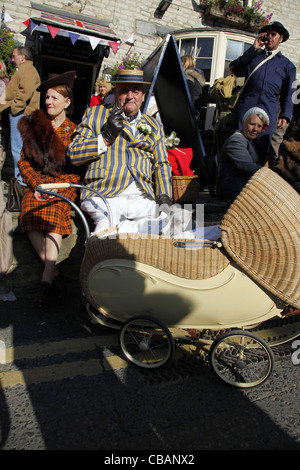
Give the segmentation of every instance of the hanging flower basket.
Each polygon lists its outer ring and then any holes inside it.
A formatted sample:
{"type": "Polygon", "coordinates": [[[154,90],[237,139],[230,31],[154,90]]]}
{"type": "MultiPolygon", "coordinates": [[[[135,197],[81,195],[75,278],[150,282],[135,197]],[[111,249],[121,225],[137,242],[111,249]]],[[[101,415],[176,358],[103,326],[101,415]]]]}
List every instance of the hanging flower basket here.
{"type": "Polygon", "coordinates": [[[249,31],[254,32],[260,28],[254,23],[245,21],[245,19],[237,14],[226,11],[218,5],[212,5],[207,6],[204,11],[204,15],[207,20],[215,22],[222,22],[222,24],[226,25],[240,29],[249,31]]]}

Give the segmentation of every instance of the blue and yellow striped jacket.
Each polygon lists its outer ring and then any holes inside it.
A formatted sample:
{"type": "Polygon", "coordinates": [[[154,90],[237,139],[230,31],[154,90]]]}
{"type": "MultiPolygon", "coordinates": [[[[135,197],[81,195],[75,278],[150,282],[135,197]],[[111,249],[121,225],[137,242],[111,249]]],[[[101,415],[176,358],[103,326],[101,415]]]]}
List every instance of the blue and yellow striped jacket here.
{"type": "MultiPolygon", "coordinates": [[[[103,196],[111,197],[121,192],[135,179],[150,196],[154,198],[161,194],[167,194],[171,199],[172,195],[171,178],[171,166],[168,160],[167,150],[165,146],[163,126],[152,117],[142,114],[137,127],[142,124],[150,126],[152,131],[151,135],[144,135],[137,128],[134,136],[130,124],[124,120],[124,128],[113,144],[102,154],[98,156],[98,136],[101,132],[102,127],[106,121],[110,110],[102,106],[93,106],[86,110],[81,123],[76,127],[74,139],[68,148],[69,157],[74,165],[88,164],[85,180],[86,185],[99,191],[103,196]]],[[[82,199],[94,196],[96,194],[85,189],[82,193],[82,199]]]]}

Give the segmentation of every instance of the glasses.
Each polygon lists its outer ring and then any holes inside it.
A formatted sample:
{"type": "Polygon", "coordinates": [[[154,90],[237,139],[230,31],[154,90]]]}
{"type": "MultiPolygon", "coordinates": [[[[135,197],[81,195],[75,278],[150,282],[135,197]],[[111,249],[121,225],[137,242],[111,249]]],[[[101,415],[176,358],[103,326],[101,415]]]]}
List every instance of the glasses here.
{"type": "Polygon", "coordinates": [[[130,92],[135,96],[137,96],[140,92],[141,94],[143,90],[139,88],[133,88],[123,87],[119,89],[119,94],[128,94],[130,92]]]}

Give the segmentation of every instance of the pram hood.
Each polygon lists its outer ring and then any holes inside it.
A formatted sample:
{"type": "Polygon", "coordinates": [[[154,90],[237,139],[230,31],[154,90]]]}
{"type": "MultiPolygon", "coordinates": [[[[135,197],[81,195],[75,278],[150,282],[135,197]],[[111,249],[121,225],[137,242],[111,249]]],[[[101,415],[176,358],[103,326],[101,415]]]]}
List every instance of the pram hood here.
{"type": "Polygon", "coordinates": [[[300,264],[300,195],[283,179],[267,167],[263,167],[255,173],[226,212],[221,222],[220,226],[223,246],[228,254],[244,271],[264,288],[292,306],[300,308],[300,284],[299,280],[300,264]]]}

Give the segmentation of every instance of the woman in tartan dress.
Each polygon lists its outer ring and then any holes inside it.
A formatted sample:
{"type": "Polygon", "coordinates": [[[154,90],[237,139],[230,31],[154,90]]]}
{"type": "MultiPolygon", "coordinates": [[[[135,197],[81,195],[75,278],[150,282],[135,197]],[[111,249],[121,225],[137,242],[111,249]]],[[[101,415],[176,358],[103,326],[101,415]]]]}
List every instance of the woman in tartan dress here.
{"type": "MultiPolygon", "coordinates": [[[[79,183],[80,177],[73,166],[66,161],[66,147],[71,141],[75,126],[66,115],[72,106],[72,88],[75,72],[67,72],[61,75],[50,75],[48,80],[40,85],[38,91],[46,90],[45,100],[47,115],[41,110],[37,110],[28,117],[23,117],[20,121],[19,127],[23,140],[23,146],[22,155],[18,163],[21,175],[26,186],[24,193],[19,220],[21,231],[27,233],[32,244],[44,264],[44,269],[40,286],[34,299],[39,302],[47,302],[55,293],[58,298],[63,297],[64,287],[62,276],[59,272],[56,264],[63,236],[72,233],[72,227],[70,213],[71,208],[69,204],[61,199],[37,192],[34,188],[43,183],[56,183],[67,182],[73,184],[79,183]]],[[[56,190],[74,202],[76,195],[76,188],[68,188],[56,190]]]]}

